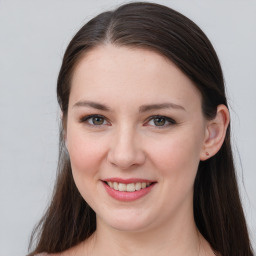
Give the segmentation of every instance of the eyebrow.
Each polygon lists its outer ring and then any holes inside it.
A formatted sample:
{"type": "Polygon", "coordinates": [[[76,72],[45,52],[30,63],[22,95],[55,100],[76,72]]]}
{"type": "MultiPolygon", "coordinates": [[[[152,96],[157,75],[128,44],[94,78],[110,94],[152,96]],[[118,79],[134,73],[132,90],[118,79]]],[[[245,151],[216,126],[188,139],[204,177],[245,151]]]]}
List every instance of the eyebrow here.
{"type": "Polygon", "coordinates": [[[100,110],[106,111],[110,111],[110,108],[102,104],[96,102],[88,101],[80,101],[76,103],[73,105],[73,109],[75,107],[87,107],[94,108],[100,110]]]}
{"type": "Polygon", "coordinates": [[[168,109],[173,109],[182,110],[186,111],[184,107],[183,106],[168,102],[168,103],[155,104],[147,105],[143,105],[139,108],[139,112],[145,112],[153,110],[168,109]]]}
{"type": "MultiPolygon", "coordinates": [[[[173,109],[182,110],[186,111],[184,107],[183,106],[168,102],[168,103],[155,104],[145,105],[140,106],[139,111],[140,113],[154,110],[167,109],[173,109]]],[[[88,107],[93,108],[104,111],[111,111],[111,109],[105,105],[96,102],[90,101],[79,101],[73,105],[73,109],[75,107],[88,107]]]]}

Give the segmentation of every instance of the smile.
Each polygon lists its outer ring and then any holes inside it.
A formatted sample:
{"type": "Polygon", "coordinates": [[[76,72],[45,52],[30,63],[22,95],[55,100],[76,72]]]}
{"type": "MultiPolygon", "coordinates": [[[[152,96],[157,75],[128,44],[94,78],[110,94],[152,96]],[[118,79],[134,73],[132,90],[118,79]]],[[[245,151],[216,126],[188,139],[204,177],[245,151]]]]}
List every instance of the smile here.
{"type": "Polygon", "coordinates": [[[156,183],[151,181],[147,180],[134,179],[124,180],[117,178],[112,178],[114,179],[104,180],[102,183],[104,186],[107,193],[113,198],[117,200],[127,202],[136,200],[150,193],[150,192],[156,183]]]}
{"type": "Polygon", "coordinates": [[[140,182],[124,184],[125,183],[114,182],[108,181],[110,182],[106,182],[108,186],[112,188],[117,191],[130,192],[138,191],[145,188],[150,186],[152,184],[149,182],[140,182]]]}

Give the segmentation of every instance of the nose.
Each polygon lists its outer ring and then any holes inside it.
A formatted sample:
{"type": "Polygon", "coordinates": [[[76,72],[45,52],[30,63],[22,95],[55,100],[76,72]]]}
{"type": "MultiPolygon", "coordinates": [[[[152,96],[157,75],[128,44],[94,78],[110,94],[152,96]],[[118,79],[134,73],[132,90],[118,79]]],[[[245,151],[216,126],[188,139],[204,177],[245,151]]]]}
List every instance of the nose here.
{"type": "Polygon", "coordinates": [[[139,139],[139,137],[133,129],[123,128],[116,132],[112,139],[110,148],[108,154],[108,161],[113,165],[114,165],[119,168],[124,170],[133,167],[141,165],[145,162],[146,157],[139,139]]]}

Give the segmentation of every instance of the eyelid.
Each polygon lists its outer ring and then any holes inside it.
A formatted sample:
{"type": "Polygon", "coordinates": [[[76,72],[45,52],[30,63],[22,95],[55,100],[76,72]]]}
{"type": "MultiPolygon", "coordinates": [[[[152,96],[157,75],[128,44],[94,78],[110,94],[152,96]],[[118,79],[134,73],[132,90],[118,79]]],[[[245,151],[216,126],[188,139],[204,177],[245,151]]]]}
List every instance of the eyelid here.
{"type": "MultiPolygon", "coordinates": [[[[80,118],[79,121],[81,123],[86,123],[86,125],[91,126],[97,128],[99,128],[105,125],[111,125],[111,124],[107,118],[103,115],[97,114],[89,114],[91,115],[87,115],[80,118]],[[92,118],[96,118],[98,117],[103,119],[108,123],[106,124],[94,125],[89,123],[88,120],[92,118]]],[[[150,121],[154,119],[161,118],[165,119],[167,123],[162,126],[153,125],[149,125],[149,126],[153,126],[159,129],[168,127],[168,126],[177,124],[177,122],[172,118],[162,115],[153,115],[146,119],[146,120],[143,125],[143,126],[147,126],[150,121]]]]}
{"type": "Polygon", "coordinates": [[[104,119],[104,121],[106,121],[108,123],[107,126],[109,123],[108,119],[104,116],[99,114],[89,114],[91,115],[87,115],[80,118],[79,121],[81,123],[87,123],[87,125],[98,128],[104,125],[107,125],[105,124],[99,125],[95,125],[88,123],[88,120],[92,118],[96,118],[98,117],[104,119]]]}
{"type": "Polygon", "coordinates": [[[171,125],[174,125],[178,123],[172,118],[166,116],[160,115],[152,115],[154,116],[150,116],[146,121],[146,125],[147,124],[152,120],[158,118],[162,118],[166,120],[169,124],[166,124],[162,126],[156,126],[156,125],[153,127],[161,128],[159,129],[164,128],[165,128],[171,125]]]}

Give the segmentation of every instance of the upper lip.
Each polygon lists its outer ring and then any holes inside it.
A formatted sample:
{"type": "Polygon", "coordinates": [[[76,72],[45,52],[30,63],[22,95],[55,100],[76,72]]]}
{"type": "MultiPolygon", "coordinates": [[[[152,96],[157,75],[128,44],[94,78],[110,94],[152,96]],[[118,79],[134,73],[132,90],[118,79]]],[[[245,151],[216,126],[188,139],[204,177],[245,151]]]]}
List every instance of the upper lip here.
{"type": "Polygon", "coordinates": [[[116,182],[125,184],[136,183],[140,182],[151,183],[155,182],[157,181],[145,179],[135,178],[124,179],[116,177],[113,178],[108,178],[103,180],[103,181],[108,182],[116,182]]]}

